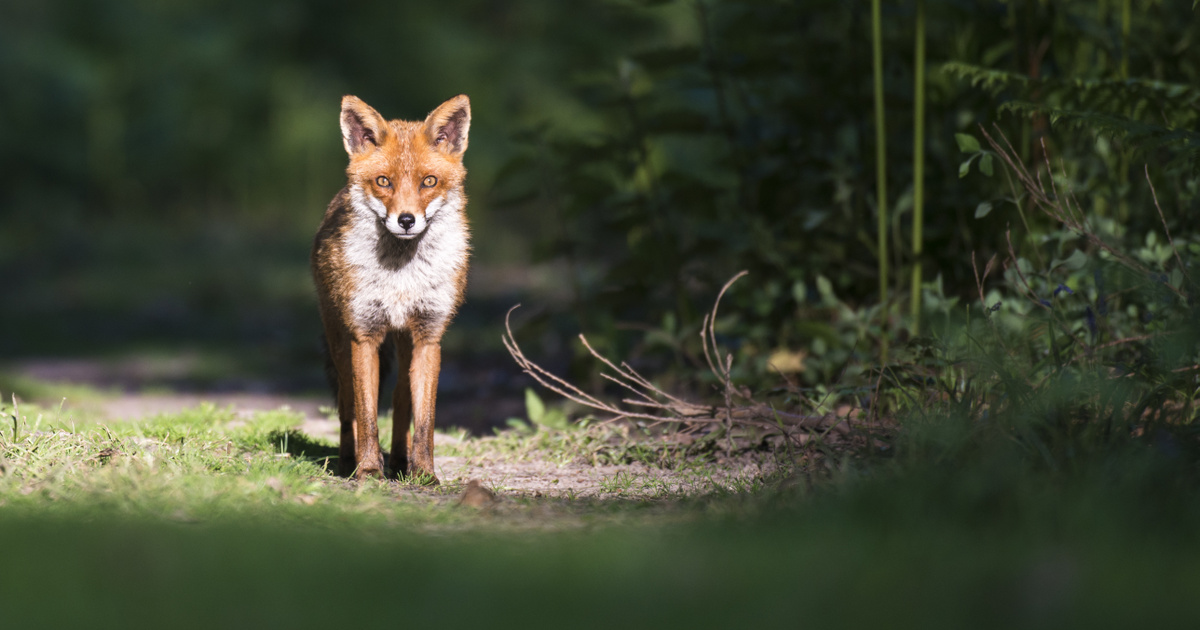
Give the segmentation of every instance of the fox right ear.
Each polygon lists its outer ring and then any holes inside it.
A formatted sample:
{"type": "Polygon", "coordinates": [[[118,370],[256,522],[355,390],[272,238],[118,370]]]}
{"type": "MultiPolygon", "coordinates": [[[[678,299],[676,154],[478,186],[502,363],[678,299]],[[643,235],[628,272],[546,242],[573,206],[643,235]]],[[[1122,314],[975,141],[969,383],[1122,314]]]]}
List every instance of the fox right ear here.
{"type": "Polygon", "coordinates": [[[348,154],[352,155],[376,148],[381,144],[387,132],[387,122],[377,111],[355,96],[348,95],[343,97],[340,121],[344,146],[348,154]]]}
{"type": "Polygon", "coordinates": [[[429,114],[424,124],[432,144],[438,147],[452,155],[461,157],[468,145],[468,135],[471,119],[470,105],[469,98],[463,93],[445,102],[429,114]]]}

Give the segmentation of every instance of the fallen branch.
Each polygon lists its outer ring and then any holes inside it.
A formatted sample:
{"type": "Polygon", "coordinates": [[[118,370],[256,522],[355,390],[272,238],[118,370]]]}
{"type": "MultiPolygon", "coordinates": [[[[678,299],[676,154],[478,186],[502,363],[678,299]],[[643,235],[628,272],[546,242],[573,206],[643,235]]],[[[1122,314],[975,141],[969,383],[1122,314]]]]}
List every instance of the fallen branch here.
{"type": "Polygon", "coordinates": [[[780,431],[787,439],[803,445],[808,439],[808,432],[818,431],[848,433],[849,427],[846,421],[832,413],[821,415],[803,415],[776,410],[767,404],[750,400],[747,404],[734,404],[734,397],[745,398],[734,386],[732,380],[732,354],[722,357],[715,336],[715,321],[720,300],[731,285],[748,272],[742,271],[725,284],[714,303],[711,313],[705,316],[701,331],[705,357],[711,372],[722,385],[723,404],[705,404],[681,399],[662,390],[625,362],[617,364],[595,350],[582,333],[579,337],[585,349],[611,371],[599,374],[633,395],[615,403],[599,399],[530,360],[519,347],[511,329],[510,318],[517,305],[508,310],[505,321],[506,333],[502,339],[510,354],[523,371],[544,387],[571,401],[609,416],[603,422],[634,420],[645,422],[647,428],[669,425],[675,426],[682,432],[693,433],[706,429],[724,428],[728,438],[727,451],[732,451],[733,428],[746,427],[780,431]]]}

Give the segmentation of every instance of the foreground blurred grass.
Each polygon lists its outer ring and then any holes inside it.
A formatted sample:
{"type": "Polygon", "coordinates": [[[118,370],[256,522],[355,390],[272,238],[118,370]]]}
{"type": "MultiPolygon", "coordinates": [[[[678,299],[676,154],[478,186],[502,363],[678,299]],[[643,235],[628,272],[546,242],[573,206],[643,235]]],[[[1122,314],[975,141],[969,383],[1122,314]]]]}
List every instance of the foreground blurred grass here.
{"type": "Polygon", "coordinates": [[[290,429],[298,419],[285,412],[261,414],[246,423],[220,409],[205,407],[139,424],[74,426],[53,411],[5,406],[0,441],[4,473],[0,480],[0,601],[5,627],[309,627],[360,622],[472,626],[649,627],[870,627],[1187,627],[1200,619],[1195,593],[1200,586],[1200,498],[1190,465],[1147,445],[1064,475],[991,461],[972,466],[878,463],[866,469],[848,459],[831,480],[796,479],[757,494],[693,497],[674,502],[578,502],[508,498],[506,510],[481,512],[454,506],[455,487],[429,492],[393,483],[356,484],[327,475],[320,461],[333,450],[290,429]]]}

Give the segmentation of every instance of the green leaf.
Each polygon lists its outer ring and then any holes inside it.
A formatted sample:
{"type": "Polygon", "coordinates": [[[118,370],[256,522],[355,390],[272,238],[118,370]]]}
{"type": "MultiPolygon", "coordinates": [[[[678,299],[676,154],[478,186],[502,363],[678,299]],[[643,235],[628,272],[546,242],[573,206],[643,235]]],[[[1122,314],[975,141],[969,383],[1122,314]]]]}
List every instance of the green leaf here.
{"type": "Polygon", "coordinates": [[[506,425],[512,429],[522,433],[529,433],[533,430],[528,423],[521,419],[513,417],[511,417],[506,420],[506,425]]]}
{"type": "Polygon", "coordinates": [[[566,430],[569,426],[568,419],[565,413],[558,409],[551,409],[546,412],[539,423],[542,426],[550,429],[561,430],[566,430]]]}
{"type": "Polygon", "coordinates": [[[525,393],[525,399],[527,414],[530,420],[535,423],[540,424],[546,411],[544,403],[531,388],[526,388],[525,393]]]}
{"type": "Polygon", "coordinates": [[[961,152],[966,153],[980,153],[981,147],[977,139],[970,135],[959,133],[954,136],[961,152]]]}
{"type": "Polygon", "coordinates": [[[993,207],[991,201],[983,201],[976,206],[974,217],[977,219],[983,218],[992,211],[993,207]]]}
{"type": "Polygon", "coordinates": [[[833,292],[832,284],[824,275],[819,275],[816,280],[818,291],[822,298],[823,302],[827,305],[836,304],[837,300],[833,292]]]}
{"type": "Polygon", "coordinates": [[[805,284],[802,280],[797,280],[792,287],[792,297],[797,304],[804,304],[807,300],[807,288],[805,284]]]}
{"type": "MultiPolygon", "coordinates": [[[[567,415],[560,409],[548,409],[542,399],[530,388],[526,388],[526,402],[527,414],[531,423],[539,426],[557,430],[564,430],[570,427],[567,415]]],[[[521,428],[517,425],[512,422],[508,423],[515,428],[521,428]]]]}
{"type": "Polygon", "coordinates": [[[990,178],[993,174],[993,155],[985,153],[981,155],[979,167],[981,172],[990,178]]]}
{"type": "Polygon", "coordinates": [[[960,164],[959,171],[959,177],[964,179],[969,172],[969,168],[971,163],[974,159],[974,155],[972,157],[965,161],[960,164]]]}
{"type": "Polygon", "coordinates": [[[1070,270],[1078,270],[1084,267],[1087,262],[1088,257],[1086,253],[1082,250],[1077,249],[1066,259],[1061,262],[1070,270]]]}
{"type": "Polygon", "coordinates": [[[1087,254],[1082,250],[1075,250],[1074,252],[1070,252],[1070,256],[1061,260],[1056,258],[1050,262],[1050,269],[1056,269],[1065,266],[1068,270],[1077,271],[1083,268],[1087,263],[1087,254]]]}

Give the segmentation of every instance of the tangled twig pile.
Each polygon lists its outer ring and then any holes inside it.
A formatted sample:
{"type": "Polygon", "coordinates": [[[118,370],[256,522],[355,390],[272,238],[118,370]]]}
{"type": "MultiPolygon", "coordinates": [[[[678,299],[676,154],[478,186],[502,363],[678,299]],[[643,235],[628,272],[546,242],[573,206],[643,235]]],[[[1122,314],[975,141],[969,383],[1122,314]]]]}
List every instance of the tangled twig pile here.
{"type": "Polygon", "coordinates": [[[720,300],[731,285],[748,272],[742,271],[728,281],[717,296],[711,312],[705,316],[700,333],[708,368],[721,384],[723,397],[722,404],[707,404],[685,400],[663,391],[624,361],[618,365],[596,351],[582,333],[579,337],[585,348],[612,372],[602,371],[600,375],[633,395],[614,403],[592,396],[577,386],[551,373],[525,356],[514,338],[509,320],[515,305],[506,315],[506,335],[503,339],[507,349],[521,368],[543,386],[572,401],[610,416],[604,422],[627,420],[644,421],[647,428],[671,424],[682,433],[722,430],[727,438],[727,450],[733,450],[732,437],[735,428],[751,428],[778,432],[790,441],[802,444],[808,440],[812,433],[834,431],[840,434],[849,433],[849,427],[845,420],[831,413],[822,415],[802,415],[780,411],[765,403],[754,401],[747,392],[736,388],[731,378],[732,354],[722,355],[716,343],[714,327],[720,300]]]}

